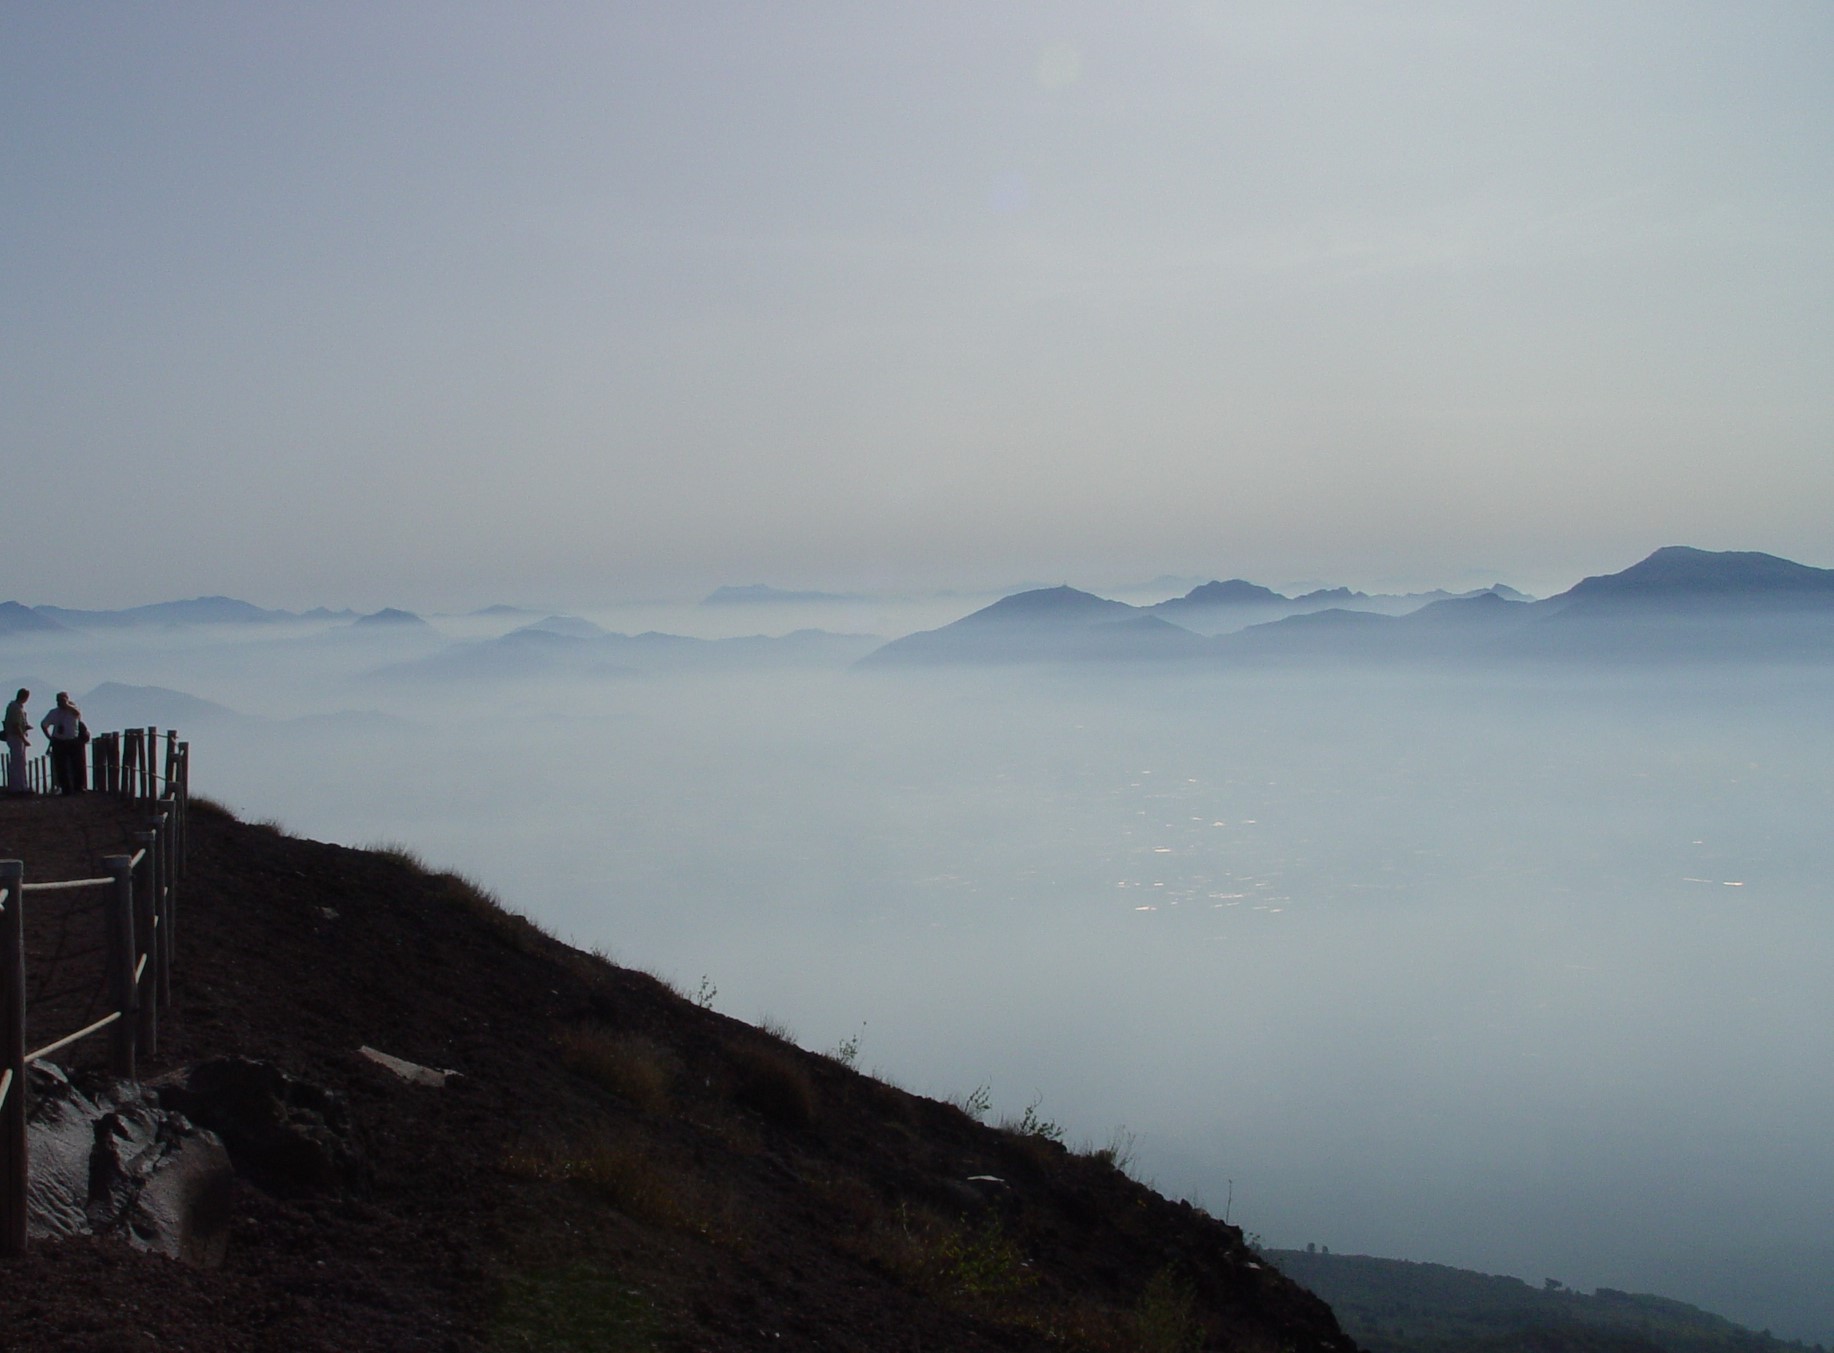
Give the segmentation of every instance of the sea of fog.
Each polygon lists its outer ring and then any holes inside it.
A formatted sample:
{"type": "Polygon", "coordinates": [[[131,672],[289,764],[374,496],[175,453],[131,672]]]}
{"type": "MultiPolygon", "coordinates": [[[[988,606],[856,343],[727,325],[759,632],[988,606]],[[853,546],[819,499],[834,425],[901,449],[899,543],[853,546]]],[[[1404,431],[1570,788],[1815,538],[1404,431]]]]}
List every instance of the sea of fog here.
{"type": "Polygon", "coordinates": [[[241,711],[192,721],[195,787],[240,812],[322,840],[399,843],[476,879],[562,936],[660,974],[733,1016],[772,1020],[818,1051],[858,1038],[860,1065],[919,1093],[958,1098],[987,1086],[996,1118],[1032,1109],[1078,1145],[1131,1144],[1135,1173],[1279,1245],[1327,1247],[1675,1296],[1775,1333],[1834,1342],[1834,1139],[1834,936],[1833,673],[1802,669],[1071,673],[1031,669],[870,674],[832,667],[491,684],[370,681],[389,640],[304,632],[263,638],[128,635],[10,652],[48,691],[114,681],[172,687],[241,711]]]}

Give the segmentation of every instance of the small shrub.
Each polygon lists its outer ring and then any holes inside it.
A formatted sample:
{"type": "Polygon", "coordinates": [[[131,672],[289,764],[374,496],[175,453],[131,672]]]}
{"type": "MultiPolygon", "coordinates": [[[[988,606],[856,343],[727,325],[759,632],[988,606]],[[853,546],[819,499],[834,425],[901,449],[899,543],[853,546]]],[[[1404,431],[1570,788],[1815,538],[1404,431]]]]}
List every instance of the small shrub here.
{"type": "Polygon", "coordinates": [[[984,1118],[991,1108],[991,1086],[982,1083],[968,1094],[948,1101],[971,1119],[978,1121],[984,1118]]]}
{"type": "Polygon", "coordinates": [[[805,1129],[814,1122],[816,1110],[814,1086],[806,1069],[792,1052],[765,1045],[744,1045],[734,1050],[733,1057],[736,1075],[735,1100],[781,1126],[805,1129]]]}
{"type": "Polygon", "coordinates": [[[1197,1353],[1203,1342],[1203,1332],[1198,1318],[1195,1292],[1188,1280],[1170,1266],[1155,1274],[1143,1292],[1134,1314],[1135,1346],[1140,1353],[1197,1353]]]}
{"type": "Polygon", "coordinates": [[[832,1060],[849,1069],[857,1069],[857,1065],[865,1026],[863,1021],[858,1031],[843,1039],[827,1054],[832,1060]]]}
{"type": "Polygon", "coordinates": [[[983,1304],[1015,1296],[1037,1281],[1015,1242],[1005,1234],[996,1218],[972,1228],[965,1220],[951,1222],[926,1209],[913,1209],[900,1203],[894,1218],[879,1227],[871,1245],[875,1259],[917,1286],[943,1297],[983,1304]]]}
{"type": "Polygon", "coordinates": [[[959,1292],[970,1297],[996,1299],[1015,1295],[1037,1281],[1017,1245],[1004,1233],[997,1221],[991,1219],[975,1230],[959,1229],[945,1233],[939,1240],[937,1254],[942,1263],[945,1279],[959,1292]]]}
{"type": "Polygon", "coordinates": [[[1064,1128],[1053,1121],[1044,1119],[1038,1115],[1037,1110],[1041,1102],[1041,1097],[1027,1105],[1018,1119],[1003,1119],[999,1125],[1001,1130],[1021,1137],[1038,1138],[1055,1143],[1061,1144],[1065,1134],[1064,1128]]]}
{"type": "Polygon", "coordinates": [[[563,1031],[558,1037],[562,1061],[570,1069],[632,1103],[640,1111],[651,1114],[663,1113],[669,1107],[672,1076],[669,1053],[651,1040],[635,1035],[623,1034],[598,1026],[583,1026],[563,1031]]]}
{"type": "Polygon", "coordinates": [[[711,1010],[718,993],[718,988],[707,975],[703,974],[700,979],[699,987],[691,999],[698,1008],[705,1010],[711,1010]]]}

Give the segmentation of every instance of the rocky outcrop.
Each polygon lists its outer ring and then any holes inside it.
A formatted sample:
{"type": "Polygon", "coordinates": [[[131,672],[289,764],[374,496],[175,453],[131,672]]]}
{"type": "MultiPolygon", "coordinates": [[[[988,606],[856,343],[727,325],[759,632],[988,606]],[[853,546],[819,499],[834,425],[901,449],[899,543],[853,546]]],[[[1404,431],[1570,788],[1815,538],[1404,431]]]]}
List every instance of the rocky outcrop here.
{"type": "Polygon", "coordinates": [[[219,1135],[238,1171],[258,1187],[283,1198],[366,1190],[371,1182],[371,1168],[355,1133],[348,1107],[341,1095],[287,1075],[271,1063],[228,1056],[199,1063],[158,1082],[159,1102],[219,1135]]]}
{"type": "Polygon", "coordinates": [[[162,1105],[146,1087],[121,1081],[79,1086],[62,1069],[43,1061],[32,1066],[28,1137],[30,1169],[28,1232],[33,1239],[87,1235],[116,1235],[136,1247],[209,1267],[222,1262],[228,1226],[228,1200],[233,1174],[228,1154],[218,1136],[162,1105]]]}

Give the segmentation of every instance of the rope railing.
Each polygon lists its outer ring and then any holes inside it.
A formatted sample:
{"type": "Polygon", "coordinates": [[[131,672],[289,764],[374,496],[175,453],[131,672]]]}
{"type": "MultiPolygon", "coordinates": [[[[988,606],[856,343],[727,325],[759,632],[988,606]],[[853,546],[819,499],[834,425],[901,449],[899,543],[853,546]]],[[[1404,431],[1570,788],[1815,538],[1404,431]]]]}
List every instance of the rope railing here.
{"type": "MultiPolygon", "coordinates": [[[[154,810],[146,830],[134,832],[135,853],[103,857],[106,876],[27,883],[22,860],[0,860],[0,1256],[18,1256],[26,1247],[28,1167],[26,1116],[29,1089],[25,1067],[107,1030],[109,1073],[123,1080],[136,1080],[139,1056],[156,1054],[159,1009],[170,1004],[170,972],[177,927],[178,881],[183,877],[187,832],[189,746],[169,730],[161,766],[158,729],[150,728],[103,734],[92,741],[93,789],[147,802],[154,810]],[[102,944],[77,951],[73,957],[102,952],[104,1014],[30,1052],[26,1051],[27,1015],[25,920],[34,898],[47,902],[82,889],[107,889],[100,907],[102,944]]],[[[74,987],[47,994],[41,981],[35,1004],[78,991],[74,987]]],[[[61,931],[55,949],[66,952],[61,931]]],[[[41,784],[51,787],[47,767],[41,784]]],[[[84,786],[59,786],[69,792],[84,786]]]]}
{"type": "Polygon", "coordinates": [[[28,884],[23,885],[23,891],[30,893],[47,893],[69,891],[98,886],[105,886],[113,880],[107,878],[92,878],[28,884]]]}
{"type": "Polygon", "coordinates": [[[23,1060],[28,1065],[58,1052],[115,1023],[123,1018],[123,1011],[116,1010],[80,1029],[34,1051],[26,1053],[23,1060]]]}

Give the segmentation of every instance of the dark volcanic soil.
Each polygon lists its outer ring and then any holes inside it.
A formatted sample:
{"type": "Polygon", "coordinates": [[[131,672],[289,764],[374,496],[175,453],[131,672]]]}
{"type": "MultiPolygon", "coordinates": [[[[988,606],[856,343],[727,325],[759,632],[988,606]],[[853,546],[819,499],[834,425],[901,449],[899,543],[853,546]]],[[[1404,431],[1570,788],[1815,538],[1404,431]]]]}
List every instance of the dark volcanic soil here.
{"type": "MultiPolygon", "coordinates": [[[[341,1100],[332,1177],[240,1151],[226,1262],[209,1271],[137,1252],[114,1239],[35,1244],[24,1261],[0,1267],[0,1348],[27,1350],[294,1350],[524,1349],[1027,1350],[1351,1349],[1326,1307],[1258,1260],[1236,1229],[1148,1191],[1098,1155],[1070,1153],[1051,1140],[983,1126],[956,1107],[910,1095],[687,1001],[653,978],[566,948],[459,880],[398,856],[294,839],[196,804],[182,893],[173,997],[147,1077],[230,1055],[263,1060],[341,1100]],[[362,1045],[461,1074],[439,1089],[407,1083],[357,1054],[362,1045]]],[[[92,874],[136,824],[137,810],[94,796],[0,802],[0,856],[25,858],[30,881],[92,874]]],[[[50,903],[27,909],[29,949],[54,931],[50,903]]]]}

